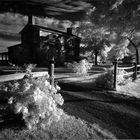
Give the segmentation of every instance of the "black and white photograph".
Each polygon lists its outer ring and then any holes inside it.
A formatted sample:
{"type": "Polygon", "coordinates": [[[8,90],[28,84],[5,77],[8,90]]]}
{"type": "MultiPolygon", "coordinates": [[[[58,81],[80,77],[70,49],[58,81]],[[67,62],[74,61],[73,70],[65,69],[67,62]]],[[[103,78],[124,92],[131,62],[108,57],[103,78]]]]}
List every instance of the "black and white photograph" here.
{"type": "Polygon", "coordinates": [[[95,140],[140,139],[140,0],[0,0],[0,140],[95,140]]]}

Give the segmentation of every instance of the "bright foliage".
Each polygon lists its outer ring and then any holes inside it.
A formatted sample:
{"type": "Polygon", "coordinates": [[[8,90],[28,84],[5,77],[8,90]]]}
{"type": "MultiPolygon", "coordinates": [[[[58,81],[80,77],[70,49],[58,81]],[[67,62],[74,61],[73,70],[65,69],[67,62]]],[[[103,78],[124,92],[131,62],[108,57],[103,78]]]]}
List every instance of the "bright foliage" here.
{"type": "Polygon", "coordinates": [[[66,64],[68,68],[72,70],[74,72],[79,75],[87,75],[89,69],[90,70],[91,69],[93,64],[89,63],[86,59],[81,60],[78,64],[77,62],[69,63],[66,64]]]}
{"type": "Polygon", "coordinates": [[[62,97],[58,92],[57,94],[57,90],[60,90],[60,87],[56,85],[55,86],[51,86],[48,80],[49,79],[49,75],[47,75],[44,77],[37,78],[33,78],[30,70],[30,66],[28,67],[27,68],[27,72],[22,80],[13,81],[3,84],[1,84],[0,89],[5,92],[8,93],[8,97],[3,96],[5,97],[3,98],[8,98],[8,103],[10,107],[14,112],[16,114],[22,114],[22,118],[25,122],[26,126],[30,129],[34,128],[38,125],[37,124],[43,125],[41,122],[45,117],[46,123],[45,125],[49,125],[53,122],[51,121],[58,121],[63,112],[62,110],[57,107],[57,105],[62,105],[64,101],[62,97]]]}

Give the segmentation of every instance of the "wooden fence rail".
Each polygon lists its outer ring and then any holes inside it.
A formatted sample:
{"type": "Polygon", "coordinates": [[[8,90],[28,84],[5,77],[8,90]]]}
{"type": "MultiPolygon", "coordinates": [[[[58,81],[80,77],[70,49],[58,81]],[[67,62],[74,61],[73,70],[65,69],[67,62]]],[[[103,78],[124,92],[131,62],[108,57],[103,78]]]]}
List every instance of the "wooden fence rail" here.
{"type": "Polygon", "coordinates": [[[119,67],[117,61],[116,61],[113,63],[114,67],[114,89],[116,89],[117,81],[117,74],[119,70],[121,70],[130,71],[126,73],[121,76],[130,77],[130,76],[134,79],[132,80],[136,80],[139,76],[140,78],[140,65],[138,65],[135,63],[134,62],[133,66],[127,67],[119,67]]]}

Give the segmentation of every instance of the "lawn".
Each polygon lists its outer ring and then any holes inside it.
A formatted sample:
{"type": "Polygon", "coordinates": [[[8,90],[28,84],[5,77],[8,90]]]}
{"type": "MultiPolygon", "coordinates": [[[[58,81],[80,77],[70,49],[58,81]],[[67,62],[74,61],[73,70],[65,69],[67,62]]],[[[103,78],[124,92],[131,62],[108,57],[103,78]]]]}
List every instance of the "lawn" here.
{"type": "Polygon", "coordinates": [[[52,89],[46,80],[46,77],[34,78],[28,72],[26,76],[22,80],[17,80],[10,82],[6,82],[5,84],[1,83],[1,90],[5,90],[4,93],[1,91],[1,97],[8,97],[8,102],[12,100],[9,97],[14,97],[16,102],[12,101],[14,108],[17,107],[17,103],[19,105],[16,111],[19,115],[22,113],[21,117],[16,117],[18,116],[11,113],[10,114],[10,110],[3,109],[4,105],[1,101],[0,112],[1,112],[0,117],[0,139],[23,140],[82,140],[105,139],[116,139],[114,135],[110,132],[101,128],[98,124],[94,123],[90,123],[83,120],[74,116],[69,115],[61,109],[60,105],[56,106],[58,103],[61,104],[61,100],[60,94],[56,94],[57,90],[52,93],[52,89]],[[42,110],[44,110],[47,116],[40,120],[38,119],[36,120],[40,121],[33,127],[27,129],[25,121],[28,123],[28,118],[31,125],[34,119],[28,117],[34,117],[37,113],[37,118],[42,112],[43,114],[42,110]],[[32,108],[28,107],[33,104],[32,108]],[[3,112],[5,110],[5,115],[3,112]],[[5,116],[3,118],[3,113],[5,116]]]}
{"type": "MultiPolygon", "coordinates": [[[[110,132],[101,127],[96,123],[91,123],[76,117],[68,114],[63,111],[62,115],[58,121],[53,121],[53,117],[52,119],[52,123],[46,127],[47,122],[44,118],[44,125],[39,125],[34,129],[30,130],[25,127],[19,123],[21,125],[15,125],[16,122],[17,124],[17,120],[15,121],[13,120],[7,124],[3,127],[1,127],[0,132],[0,139],[6,139],[27,140],[41,140],[39,139],[46,140],[51,140],[49,139],[56,140],[62,140],[66,139],[71,140],[78,140],[107,139],[116,139],[114,135],[110,132]]],[[[88,88],[93,90],[96,87],[92,87],[94,80],[102,73],[94,75],[89,75],[82,77],[74,76],[76,77],[69,77],[62,79],[64,80],[61,79],[64,83],[67,82],[76,86],[80,86],[84,88],[88,88]]],[[[122,91],[120,93],[126,94],[130,96],[134,96],[138,98],[140,97],[138,93],[140,92],[139,87],[140,79],[137,79],[136,81],[132,83],[127,83],[129,84],[119,87],[118,86],[118,91],[122,91]]],[[[1,126],[3,124],[0,120],[1,126]]],[[[69,108],[68,105],[67,108],[69,108]]],[[[77,114],[77,112],[74,113],[77,114]]]]}
{"type": "Polygon", "coordinates": [[[31,130],[29,130],[23,127],[17,127],[5,128],[1,129],[0,134],[0,139],[17,140],[82,140],[105,139],[116,139],[115,136],[108,131],[103,129],[96,124],[90,124],[78,118],[76,118],[73,116],[68,115],[65,113],[63,113],[63,114],[58,122],[54,122],[50,125],[47,127],[43,127],[38,126],[37,129],[31,130]]]}
{"type": "Polygon", "coordinates": [[[123,94],[134,97],[139,98],[140,98],[140,78],[134,81],[135,82],[130,82],[125,85],[119,86],[117,87],[117,91],[118,91],[123,94]]]}

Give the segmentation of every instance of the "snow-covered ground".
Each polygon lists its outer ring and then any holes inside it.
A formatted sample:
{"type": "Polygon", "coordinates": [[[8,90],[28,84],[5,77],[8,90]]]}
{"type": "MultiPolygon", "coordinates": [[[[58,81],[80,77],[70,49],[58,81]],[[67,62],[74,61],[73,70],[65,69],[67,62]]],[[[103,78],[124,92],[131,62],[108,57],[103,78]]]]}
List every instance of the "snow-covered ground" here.
{"type": "Polygon", "coordinates": [[[136,80],[137,81],[127,83],[127,84],[123,86],[119,86],[117,87],[117,91],[120,91],[120,93],[130,96],[138,98],[140,98],[140,78],[136,80]]]}

